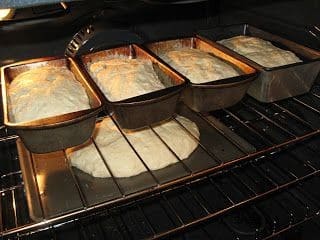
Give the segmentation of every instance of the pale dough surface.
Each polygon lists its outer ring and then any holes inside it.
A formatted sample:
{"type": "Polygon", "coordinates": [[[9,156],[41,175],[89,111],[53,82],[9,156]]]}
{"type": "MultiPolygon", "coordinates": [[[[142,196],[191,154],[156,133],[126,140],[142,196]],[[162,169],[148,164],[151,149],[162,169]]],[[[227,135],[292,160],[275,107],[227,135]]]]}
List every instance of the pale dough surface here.
{"type": "Polygon", "coordinates": [[[77,81],[71,71],[70,71],[65,67],[40,67],[29,70],[18,75],[11,83],[8,90],[9,102],[9,114],[11,121],[20,122],[35,120],[87,109],[90,109],[90,102],[86,92],[81,83],[77,81]]]}
{"type": "Polygon", "coordinates": [[[218,42],[229,48],[250,59],[265,67],[274,67],[286,65],[294,63],[301,62],[301,61],[293,52],[284,50],[279,48],[275,46],[270,42],[259,38],[246,36],[238,36],[231,38],[222,40],[218,42]]]}
{"type": "MultiPolygon", "coordinates": [[[[147,170],[110,118],[105,118],[102,122],[98,123],[93,136],[95,142],[114,176],[118,178],[135,176],[147,170]]],[[[150,170],[157,170],[178,162],[178,160],[171,151],[167,148],[150,128],[133,132],[126,132],[125,134],[130,143],[141,157],[150,170]]],[[[196,149],[198,142],[187,133],[174,119],[170,121],[154,127],[155,132],[158,133],[176,155],[182,160],[186,158],[196,149]]],[[[111,176],[97,150],[93,143],[89,142],[81,146],[69,149],[66,152],[72,166],[74,166],[87,173],[95,177],[109,177],[111,176]]],[[[200,134],[196,124],[184,117],[178,116],[179,121],[183,121],[185,127],[198,139],[200,134]]]]}
{"type": "Polygon", "coordinates": [[[193,83],[204,83],[221,79],[227,78],[234,77],[239,75],[238,71],[231,65],[223,61],[218,58],[213,56],[206,52],[197,49],[183,48],[182,49],[170,51],[163,54],[161,58],[174,68],[179,72],[185,76],[193,83]]]}
{"type": "Polygon", "coordinates": [[[152,62],[149,60],[145,60],[122,58],[115,58],[113,59],[102,59],[96,62],[89,64],[89,72],[99,87],[110,101],[118,101],[141,95],[165,88],[165,87],[159,79],[153,68],[152,62]]]}

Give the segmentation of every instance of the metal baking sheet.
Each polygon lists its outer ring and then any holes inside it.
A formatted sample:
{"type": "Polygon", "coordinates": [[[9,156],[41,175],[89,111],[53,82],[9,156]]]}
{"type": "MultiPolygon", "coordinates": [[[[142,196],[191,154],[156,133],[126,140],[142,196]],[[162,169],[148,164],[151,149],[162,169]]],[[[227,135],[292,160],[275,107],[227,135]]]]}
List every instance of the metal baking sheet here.
{"type": "MultiPolygon", "coordinates": [[[[104,161],[105,165],[114,181],[119,187],[119,189],[123,195],[127,195],[133,193],[143,190],[147,188],[152,188],[152,187],[157,185],[157,183],[154,179],[152,175],[148,172],[146,168],[145,169],[146,172],[144,172],[138,175],[130,177],[117,178],[113,176],[113,170],[108,164],[108,162],[106,158],[108,157],[108,152],[104,150],[100,150],[99,145],[99,143],[93,140],[102,160],[104,161]]],[[[133,154],[132,157],[136,158],[131,160],[141,161],[140,160],[137,154],[135,154],[131,147],[128,141],[126,145],[127,151],[132,151],[133,154]]],[[[113,127],[118,129],[119,134],[122,134],[122,132],[118,126],[116,124],[114,120],[113,121],[113,127]]],[[[123,135],[123,141],[127,142],[126,141],[126,139],[123,135]]],[[[111,118],[108,116],[104,118],[111,118]]],[[[143,164],[142,161],[141,164],[143,164]]]]}
{"type": "Polygon", "coordinates": [[[240,35],[245,35],[257,37],[269,41],[283,49],[292,51],[303,60],[303,62],[271,68],[267,68],[262,66],[240,54],[218,43],[214,43],[216,47],[227,53],[252,66],[260,71],[258,78],[253,82],[248,90],[248,94],[260,101],[265,102],[271,102],[302,94],[309,91],[320,70],[320,52],[301,45],[250,25],[246,24],[242,24],[238,25],[231,25],[218,27],[211,29],[199,31],[200,35],[209,39],[216,41],[240,35]]]}
{"type": "Polygon", "coordinates": [[[17,141],[17,146],[21,170],[23,173],[22,175],[24,183],[26,194],[27,201],[29,210],[29,214],[31,218],[35,221],[40,221],[44,218],[40,200],[40,197],[38,189],[36,182],[31,156],[29,151],[27,151],[22,142],[19,138],[17,141]]]}
{"type": "Polygon", "coordinates": [[[214,158],[207,153],[202,147],[198,146],[195,150],[195,151],[191,153],[189,157],[182,161],[188,166],[188,168],[192,170],[193,173],[199,172],[206,169],[218,166],[220,163],[214,158]]]}
{"type": "Polygon", "coordinates": [[[134,129],[141,128],[160,121],[170,118],[174,113],[175,108],[180,96],[180,94],[186,85],[185,80],[178,74],[173,71],[138,45],[133,44],[87,54],[82,56],[77,60],[83,71],[83,72],[90,80],[93,86],[106,103],[107,110],[114,113],[115,118],[122,128],[129,129],[134,129]],[[153,67],[160,80],[166,88],[148,93],[138,96],[118,101],[111,101],[103,94],[102,90],[98,87],[90,73],[88,68],[90,63],[98,61],[102,59],[106,59],[123,58],[123,57],[140,59],[145,60],[149,60],[153,63],[153,67]]]}
{"type": "Polygon", "coordinates": [[[124,194],[127,195],[141,191],[152,188],[153,187],[157,185],[157,184],[150,174],[149,172],[144,172],[140,174],[132,177],[122,178],[116,178],[116,180],[120,186],[124,194]]]}
{"type": "Polygon", "coordinates": [[[190,174],[187,169],[185,169],[181,162],[177,162],[177,163],[170,165],[162,169],[157,170],[153,171],[154,176],[158,179],[160,184],[166,183],[172,181],[176,179],[181,178],[190,174]]]}
{"type": "Polygon", "coordinates": [[[43,209],[45,218],[48,218],[60,215],[61,213],[65,213],[73,211],[80,209],[84,207],[77,188],[67,164],[63,153],[64,152],[60,151],[47,154],[35,154],[31,153],[36,179],[36,181],[40,195],[41,202],[43,209]],[[67,195],[72,196],[72,198],[65,196],[67,195]]]}
{"type": "MultiPolygon", "coordinates": [[[[121,197],[122,194],[116,184],[112,178],[97,178],[90,175],[80,170],[75,167],[71,167],[68,158],[68,163],[69,167],[73,173],[80,188],[86,205],[90,206],[106,201],[121,197]]],[[[67,159],[67,154],[65,154],[65,155],[67,159]]],[[[91,161],[88,158],[87,161],[91,161]]]]}
{"type": "Polygon", "coordinates": [[[35,221],[39,221],[43,219],[49,219],[70,212],[85,208],[87,206],[93,206],[97,204],[115,199],[120,198],[125,194],[126,195],[153,187],[156,183],[148,172],[143,173],[133,177],[127,178],[96,178],[89,175],[74,167],[70,168],[63,151],[44,154],[32,154],[26,149],[21,140],[18,140],[17,143],[19,151],[19,157],[21,164],[22,174],[24,178],[30,217],[35,221]],[[34,172],[31,168],[30,165],[34,165],[34,172]],[[117,183],[120,188],[118,190],[117,183]]]}
{"type": "MultiPolygon", "coordinates": [[[[244,155],[231,143],[227,140],[216,130],[197,114],[186,108],[178,113],[187,117],[197,124],[201,134],[200,139],[192,138],[200,143],[194,152],[187,158],[162,169],[153,171],[146,171],[136,176],[125,178],[96,178],[89,175],[76,168],[71,166],[64,151],[60,151],[46,154],[34,154],[29,152],[25,147],[19,138],[17,141],[20,162],[25,185],[29,210],[31,218],[37,221],[44,219],[48,219],[68,213],[80,211],[104,203],[111,201],[123,199],[131,194],[147,192],[163,184],[173,183],[177,180],[206,169],[218,166],[222,161],[223,152],[229,152],[226,162],[230,158],[238,158],[244,155]]],[[[191,134],[177,120],[173,120],[177,123],[186,134],[191,134]]],[[[128,146],[136,150],[134,145],[130,145],[128,141],[128,146]]],[[[161,134],[155,135],[161,139],[161,134]]],[[[99,151],[103,161],[103,154],[99,151]]],[[[156,133],[155,127],[151,127],[154,131],[156,133]]]]}
{"type": "MultiPolygon", "coordinates": [[[[176,163],[168,166],[162,169],[157,170],[153,170],[149,171],[152,172],[149,174],[153,174],[159,183],[163,183],[168,182],[181,177],[188,175],[188,172],[184,169],[183,165],[179,162],[178,158],[176,158],[176,163]]],[[[142,146],[142,148],[146,147],[144,145],[138,146],[137,146],[132,142],[130,141],[130,137],[127,133],[123,132],[126,137],[130,143],[132,147],[140,157],[145,163],[148,167],[147,161],[148,163],[147,158],[153,158],[152,154],[147,156],[142,156],[140,152],[139,151],[142,146]]],[[[151,133],[154,137],[154,141],[158,141],[163,148],[166,149],[168,148],[164,145],[166,144],[161,144],[161,141],[155,133],[149,128],[146,128],[151,131],[151,133]]],[[[172,157],[174,158],[175,156],[172,152],[168,151],[170,152],[172,157]]]]}
{"type": "Polygon", "coordinates": [[[106,201],[121,197],[122,196],[119,190],[114,182],[111,178],[96,178],[74,167],[72,167],[72,171],[73,171],[76,177],[82,192],[84,193],[85,200],[87,204],[87,205],[91,206],[106,201]]]}
{"type": "Polygon", "coordinates": [[[102,108],[102,104],[98,96],[91,87],[73,60],[69,58],[59,57],[48,57],[24,61],[5,66],[1,68],[1,82],[4,117],[4,124],[9,128],[14,129],[21,138],[28,149],[36,153],[42,153],[55,151],[83,143],[85,141],[90,137],[94,127],[96,117],[102,108]],[[13,79],[19,74],[34,68],[43,67],[43,66],[66,67],[72,72],[76,80],[80,82],[87,92],[90,102],[91,108],[86,110],[79,111],[65,114],[47,118],[21,123],[12,122],[9,118],[8,108],[7,89],[13,79]]]}
{"type": "Polygon", "coordinates": [[[42,218],[46,219],[83,208],[83,205],[76,186],[68,167],[62,151],[45,154],[32,154],[26,149],[21,140],[17,140],[17,142],[22,173],[25,182],[25,186],[27,195],[27,200],[31,219],[38,220],[42,218]],[[71,198],[67,196],[73,196],[71,198]]]}
{"type": "MultiPolygon", "coordinates": [[[[197,148],[185,159],[180,159],[187,167],[189,169],[194,173],[203,170],[219,165],[219,162],[204,149],[199,143],[198,139],[194,136],[185,128],[177,121],[176,122],[176,123],[181,130],[185,132],[186,137],[189,137],[190,139],[198,144],[197,148]]],[[[157,132],[160,138],[162,137],[162,134],[155,128],[153,128],[155,132],[157,132]]],[[[194,122],[197,124],[198,126],[198,122],[194,122]]],[[[168,143],[168,147],[170,148],[170,146],[168,143]]],[[[164,138],[163,141],[165,142],[164,138]]],[[[172,151],[174,151],[173,148],[172,151]]]]}
{"type": "Polygon", "coordinates": [[[198,115],[193,112],[187,107],[181,103],[179,106],[177,113],[191,120],[196,123],[199,129],[200,133],[200,143],[209,151],[220,160],[223,162],[231,161],[230,160],[242,157],[246,155],[246,153],[242,152],[236,145],[231,142],[225,137],[216,129],[198,115]]]}
{"type": "Polygon", "coordinates": [[[244,152],[248,154],[253,153],[257,151],[257,149],[245,140],[236,134],[232,131],[225,125],[216,118],[210,115],[207,114],[203,116],[203,117],[210,122],[211,122],[214,127],[214,128],[219,129],[221,134],[236,145],[244,152]]]}

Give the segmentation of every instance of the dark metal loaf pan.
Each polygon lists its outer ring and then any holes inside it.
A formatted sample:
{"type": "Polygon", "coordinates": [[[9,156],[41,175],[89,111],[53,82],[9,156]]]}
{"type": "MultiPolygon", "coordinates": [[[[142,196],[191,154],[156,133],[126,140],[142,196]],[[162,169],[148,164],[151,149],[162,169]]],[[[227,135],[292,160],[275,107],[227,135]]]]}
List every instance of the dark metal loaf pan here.
{"type": "MultiPolygon", "coordinates": [[[[135,129],[144,127],[151,124],[159,122],[163,120],[171,118],[175,112],[177,103],[180,97],[180,95],[186,84],[183,78],[176,73],[172,71],[164,64],[159,61],[142,48],[134,44],[122,46],[84,55],[78,59],[81,67],[87,71],[83,71],[90,79],[94,88],[99,92],[100,97],[104,99],[108,111],[114,114],[116,120],[123,129],[135,129]],[[120,101],[110,101],[102,92],[96,84],[93,78],[91,77],[87,67],[92,62],[98,61],[102,58],[118,58],[124,56],[129,58],[148,59],[152,61],[155,72],[167,88],[120,101]]],[[[126,87],[124,78],[124,83],[123,87],[126,87]]]]}
{"type": "Polygon", "coordinates": [[[256,76],[256,70],[248,65],[227,54],[215,47],[215,43],[208,40],[205,41],[197,37],[191,37],[185,38],[150,43],[145,46],[159,57],[166,52],[184,48],[195,48],[211,54],[234,66],[239,71],[240,75],[236,77],[218,80],[200,84],[192,83],[188,79],[189,85],[183,93],[183,101],[191,108],[196,111],[211,111],[232,106],[241,100],[245,94],[249,86],[256,76]]]}
{"type": "Polygon", "coordinates": [[[257,28],[247,24],[240,24],[214,28],[212,29],[199,31],[200,35],[216,41],[240,35],[246,35],[260,38],[272,42],[274,45],[283,49],[291,51],[297,55],[303,62],[271,68],[264,67],[222,45],[218,44],[220,49],[251,65],[260,71],[259,77],[253,83],[248,90],[248,94],[260,101],[265,102],[271,102],[287,98],[305,93],[309,91],[319,72],[320,68],[320,52],[301,45],[257,28]]]}
{"type": "Polygon", "coordinates": [[[63,57],[47,57],[20,62],[5,66],[1,68],[1,81],[3,105],[4,117],[4,124],[9,128],[14,129],[21,138],[25,145],[31,152],[38,153],[45,153],[59,150],[78,145],[86,141],[91,135],[94,129],[96,117],[102,109],[102,104],[100,100],[72,59],[63,57]],[[90,109],[74,112],[52,117],[26,122],[12,122],[9,117],[8,108],[7,89],[13,79],[19,74],[33,68],[39,67],[41,66],[54,66],[59,67],[65,66],[73,73],[75,77],[83,86],[85,88],[89,98],[91,107],[90,109]]]}

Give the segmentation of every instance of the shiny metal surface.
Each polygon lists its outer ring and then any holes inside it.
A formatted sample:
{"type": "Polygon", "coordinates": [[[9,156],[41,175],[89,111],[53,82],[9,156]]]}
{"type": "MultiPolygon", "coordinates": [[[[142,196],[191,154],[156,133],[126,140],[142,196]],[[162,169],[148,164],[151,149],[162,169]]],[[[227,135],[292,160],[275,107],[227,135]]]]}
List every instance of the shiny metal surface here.
{"type": "Polygon", "coordinates": [[[241,24],[215,28],[207,30],[199,31],[199,34],[205,37],[216,41],[227,38],[233,37],[239,35],[245,35],[257,37],[274,43],[280,47],[293,52],[301,58],[304,62],[271,68],[266,68],[243,56],[227,48],[220,44],[216,43],[216,47],[227,53],[252,66],[260,71],[258,78],[254,81],[248,90],[248,94],[260,101],[265,102],[272,102],[303,94],[309,91],[319,72],[320,68],[320,52],[306,47],[268,32],[262,30],[247,24],[241,24]]]}
{"type": "Polygon", "coordinates": [[[20,165],[21,169],[24,169],[25,174],[23,174],[23,180],[25,184],[25,188],[27,199],[28,204],[29,202],[29,207],[30,211],[29,212],[31,218],[35,221],[40,221],[43,219],[44,215],[41,204],[38,185],[36,184],[37,182],[36,178],[34,174],[34,168],[30,153],[23,148],[20,139],[18,139],[17,142],[18,154],[23,157],[19,158],[20,159],[25,159],[24,161],[20,161],[20,165]]]}
{"type": "Polygon", "coordinates": [[[189,85],[183,93],[182,100],[193,110],[202,112],[215,110],[232,106],[241,100],[244,96],[249,86],[256,76],[256,70],[244,63],[216,48],[213,43],[208,40],[203,40],[197,37],[192,37],[190,38],[186,38],[150,43],[146,44],[146,47],[159,57],[166,52],[188,47],[198,49],[213,55],[232,65],[241,73],[240,76],[210,82],[202,84],[196,84],[189,81],[189,85]]]}
{"type": "MultiPolygon", "coordinates": [[[[157,139],[162,142],[164,147],[169,149],[177,159],[177,163],[160,170],[152,171],[148,167],[144,162],[144,158],[140,156],[135,145],[131,143],[124,131],[118,126],[119,130],[132,149],[145,166],[147,171],[134,177],[126,178],[116,178],[112,176],[111,178],[95,178],[73,167],[71,167],[65,153],[61,151],[45,154],[33,154],[27,151],[21,140],[17,141],[19,152],[19,157],[26,186],[30,216],[35,220],[42,219],[51,219],[69,212],[73,212],[100,204],[118,200],[131,194],[142,192],[157,188],[162,185],[171,184],[176,181],[189,177],[193,174],[217,167],[230,160],[245,157],[246,153],[242,152],[231,142],[226,139],[222,135],[199,116],[186,107],[181,106],[178,114],[187,117],[198,125],[200,133],[200,139],[198,139],[189,132],[180,122],[176,120],[177,125],[199,144],[196,150],[185,160],[180,159],[161,137],[161,133],[159,133],[151,125],[150,128],[157,139]],[[60,186],[64,186],[62,192],[60,186]],[[228,154],[224,153],[228,150],[228,154]]],[[[102,159],[104,159],[97,145],[95,145],[102,159]]],[[[105,160],[106,168],[110,170],[105,160]]]]}
{"type": "MultiPolygon", "coordinates": [[[[75,181],[79,187],[79,191],[81,192],[83,199],[83,204],[86,206],[92,205],[101,202],[111,200],[115,198],[121,197],[122,194],[117,186],[111,178],[96,178],[89,175],[74,167],[71,167],[72,169],[71,173],[75,175],[75,181]]],[[[66,159],[68,157],[65,155],[66,159]]],[[[70,166],[67,167],[70,168],[70,166]]]]}
{"type": "Polygon", "coordinates": [[[14,129],[21,138],[28,149],[33,152],[38,153],[42,153],[55,151],[80,144],[87,140],[91,135],[94,128],[96,117],[102,108],[102,104],[99,98],[89,84],[72,59],[66,58],[50,57],[31,60],[16,63],[1,68],[1,83],[3,104],[4,120],[4,124],[10,129],[14,129]],[[19,74],[32,68],[38,67],[41,66],[67,66],[74,75],[77,80],[82,84],[86,91],[90,100],[91,109],[65,114],[58,116],[22,123],[14,123],[9,119],[8,108],[7,89],[11,81],[19,74]]]}
{"type": "Polygon", "coordinates": [[[90,79],[93,86],[100,96],[105,101],[107,110],[111,113],[113,112],[115,119],[122,128],[127,129],[136,129],[168,119],[174,115],[175,109],[182,91],[185,87],[186,83],[184,79],[169,68],[142,48],[135,44],[132,44],[116,48],[109,49],[87,54],[79,57],[78,62],[85,75],[90,79]],[[150,60],[153,64],[154,70],[166,88],[161,90],[156,91],[135,97],[119,101],[111,102],[101,91],[88,71],[88,64],[97,61],[102,58],[119,58],[119,56],[124,56],[129,58],[146,59],[150,60]]]}
{"type": "Polygon", "coordinates": [[[19,150],[21,155],[27,158],[25,159],[21,158],[22,170],[25,173],[26,187],[28,193],[30,204],[29,204],[32,208],[29,215],[37,219],[42,218],[48,218],[59,215],[62,212],[66,212],[79,209],[83,206],[77,190],[76,186],[68,169],[64,155],[62,151],[46,154],[34,154],[27,151],[23,146],[22,142],[18,139],[19,150]],[[28,168],[28,164],[33,166],[32,169],[28,168]],[[65,197],[72,194],[72,198],[65,197]],[[43,210],[43,216],[39,215],[43,210]],[[35,189],[38,193],[34,194],[35,189]],[[40,204],[37,203],[40,198],[40,204]],[[40,206],[40,210],[37,208],[40,206]]]}
{"type": "MultiPolygon", "coordinates": [[[[88,178],[92,181],[90,185],[86,184],[87,175],[69,166],[65,169],[70,173],[65,173],[70,180],[77,196],[76,199],[83,205],[78,210],[66,212],[64,214],[47,219],[37,219],[33,220],[27,224],[21,225],[17,222],[12,228],[6,228],[3,232],[4,235],[13,234],[20,232],[30,232],[49,225],[58,223],[76,219],[81,216],[90,214],[107,207],[118,206],[129,201],[140,199],[146,196],[158,195],[160,191],[165,192],[176,189],[188,182],[193,181],[198,182],[202,177],[219,175],[219,170],[223,170],[232,165],[252,160],[254,158],[272,152],[279,151],[280,147],[284,147],[318,134],[320,130],[314,130],[310,129],[302,135],[297,135],[282,142],[274,143],[259,150],[252,151],[254,148],[240,137],[232,138],[236,133],[230,134],[230,128],[219,122],[216,118],[210,115],[206,115],[193,112],[185,106],[181,106],[178,113],[193,119],[199,125],[200,131],[210,131],[209,126],[215,130],[211,135],[216,136],[206,143],[208,135],[203,140],[200,136],[199,148],[203,150],[207,156],[211,156],[211,168],[203,164],[203,170],[191,169],[192,164],[187,165],[187,161],[198,161],[197,156],[192,160],[188,159],[179,162],[187,174],[178,178],[169,179],[173,177],[174,168],[167,167],[168,173],[162,172],[167,176],[157,175],[156,171],[148,171],[136,178],[127,178],[120,179],[112,177],[106,184],[111,187],[110,195],[106,195],[107,189],[105,191],[94,187],[104,184],[95,178],[88,178]],[[234,149],[230,152],[239,153],[238,157],[231,155],[232,160],[226,159],[223,160],[219,158],[219,151],[224,152],[224,148],[217,147],[221,150],[214,153],[209,149],[211,145],[220,145],[221,137],[229,144],[228,149],[234,149]],[[227,127],[229,131],[223,131],[227,127]],[[83,188],[87,186],[88,190],[83,188]],[[197,116],[195,119],[193,115],[197,116]]],[[[261,192],[253,194],[249,199],[244,199],[238,203],[230,198],[232,205],[216,213],[208,212],[204,218],[189,222],[180,227],[154,235],[155,236],[166,236],[180,231],[212,217],[217,216],[248,202],[249,201],[260,198],[261,192]],[[210,217],[206,217],[210,213],[210,217]]],[[[273,182],[277,188],[272,190],[268,190],[266,194],[282,189],[282,185],[287,186],[319,172],[313,168],[309,168],[311,170],[298,177],[291,178],[290,182],[280,183],[283,185],[273,182]]],[[[238,118],[237,122],[244,126],[248,126],[256,121],[248,121],[238,118]]],[[[291,112],[284,106],[282,112],[274,116],[277,116],[285,113],[297,117],[295,113],[291,112]]],[[[264,119],[270,122],[271,124],[276,123],[273,118],[267,119],[263,116],[256,115],[260,120],[264,119]]],[[[28,203],[28,207],[29,211],[42,204],[28,203]],[[30,204],[35,204],[35,207],[31,208],[30,204]]],[[[4,191],[15,191],[22,188],[22,184],[4,191]]],[[[235,116],[239,114],[234,109],[230,109],[229,113],[235,116]]],[[[19,153],[20,161],[28,161],[26,157],[19,153]]],[[[30,182],[34,185],[36,178],[29,175],[30,182]]],[[[270,107],[276,106],[276,104],[272,104],[266,107],[267,111],[270,107]]],[[[239,184],[246,184],[241,177],[239,184]]],[[[249,105],[247,97],[244,102],[249,105]]],[[[41,205],[38,211],[41,216],[41,205]]],[[[256,129],[255,132],[261,132],[261,130],[256,129]]],[[[201,164],[195,164],[198,168],[201,164]]],[[[23,173],[24,178],[28,175],[23,173]]],[[[257,111],[261,109],[256,106],[257,111]]],[[[263,137],[269,139],[268,135],[263,137]]],[[[304,115],[300,116],[305,120],[304,115]]],[[[45,199],[40,199],[39,202],[43,201],[45,199]]],[[[37,191],[35,196],[39,195],[37,191]]],[[[9,223],[5,223],[5,227],[9,223]]],[[[12,197],[12,194],[7,196],[12,197]]],[[[194,197],[198,198],[196,194],[194,197]]],[[[305,119],[309,122],[308,118],[305,119]]]]}

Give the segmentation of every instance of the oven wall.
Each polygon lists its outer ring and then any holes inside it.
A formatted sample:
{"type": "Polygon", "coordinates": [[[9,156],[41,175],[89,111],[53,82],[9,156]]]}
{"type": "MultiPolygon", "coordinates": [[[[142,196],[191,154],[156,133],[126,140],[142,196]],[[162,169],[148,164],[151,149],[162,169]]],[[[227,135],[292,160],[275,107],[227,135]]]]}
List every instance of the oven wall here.
{"type": "Polygon", "coordinates": [[[4,23],[0,23],[0,66],[21,60],[45,56],[59,55],[63,55],[66,46],[76,32],[82,27],[92,22],[103,22],[107,28],[114,29],[125,29],[137,31],[148,40],[188,35],[192,34],[197,29],[205,28],[211,19],[217,19],[218,12],[217,1],[210,1],[203,3],[180,5],[153,5],[144,3],[141,1],[122,1],[104,2],[99,0],[78,2],[70,4],[70,12],[62,16],[52,17],[22,21],[16,21],[4,23]]]}
{"type": "Polygon", "coordinates": [[[248,22],[264,28],[277,34],[287,37],[316,49],[320,49],[320,41],[318,40],[309,33],[307,29],[315,25],[320,25],[320,0],[267,0],[263,1],[247,0],[236,1],[230,0],[221,0],[219,4],[219,24],[232,24],[240,22],[248,22]]]}
{"type": "Polygon", "coordinates": [[[208,25],[217,25],[218,13],[219,10],[217,1],[206,1],[208,2],[180,5],[148,5],[144,4],[132,14],[128,15],[128,24],[132,26],[134,31],[138,32],[141,35],[148,41],[188,36],[192,35],[197,29],[207,28],[208,25]]]}
{"type": "Polygon", "coordinates": [[[134,24],[136,30],[142,34],[146,39],[150,40],[190,35],[195,29],[207,28],[219,25],[233,24],[243,22],[247,22],[261,27],[282,36],[289,38],[313,48],[320,49],[320,42],[308,32],[307,28],[320,23],[320,0],[266,0],[262,1],[250,0],[210,0],[205,3],[201,3],[185,5],[168,5],[162,6],[158,5],[140,6],[141,8],[129,17],[130,24],[134,24]]]}
{"type": "Polygon", "coordinates": [[[305,26],[310,26],[320,23],[320,0],[267,0],[263,1],[247,0],[213,0],[201,3],[182,5],[152,5],[137,1],[133,1],[108,3],[96,0],[71,4],[70,12],[66,15],[53,18],[34,19],[30,21],[9,23],[0,23],[0,66],[16,61],[31,58],[54,55],[63,55],[65,47],[76,31],[89,22],[97,20],[105,22],[108,27],[133,30],[139,33],[148,41],[176,37],[190,36],[195,30],[213,27],[219,24],[229,24],[243,22],[253,23],[268,30],[320,50],[320,43],[305,30],[305,26]]]}

